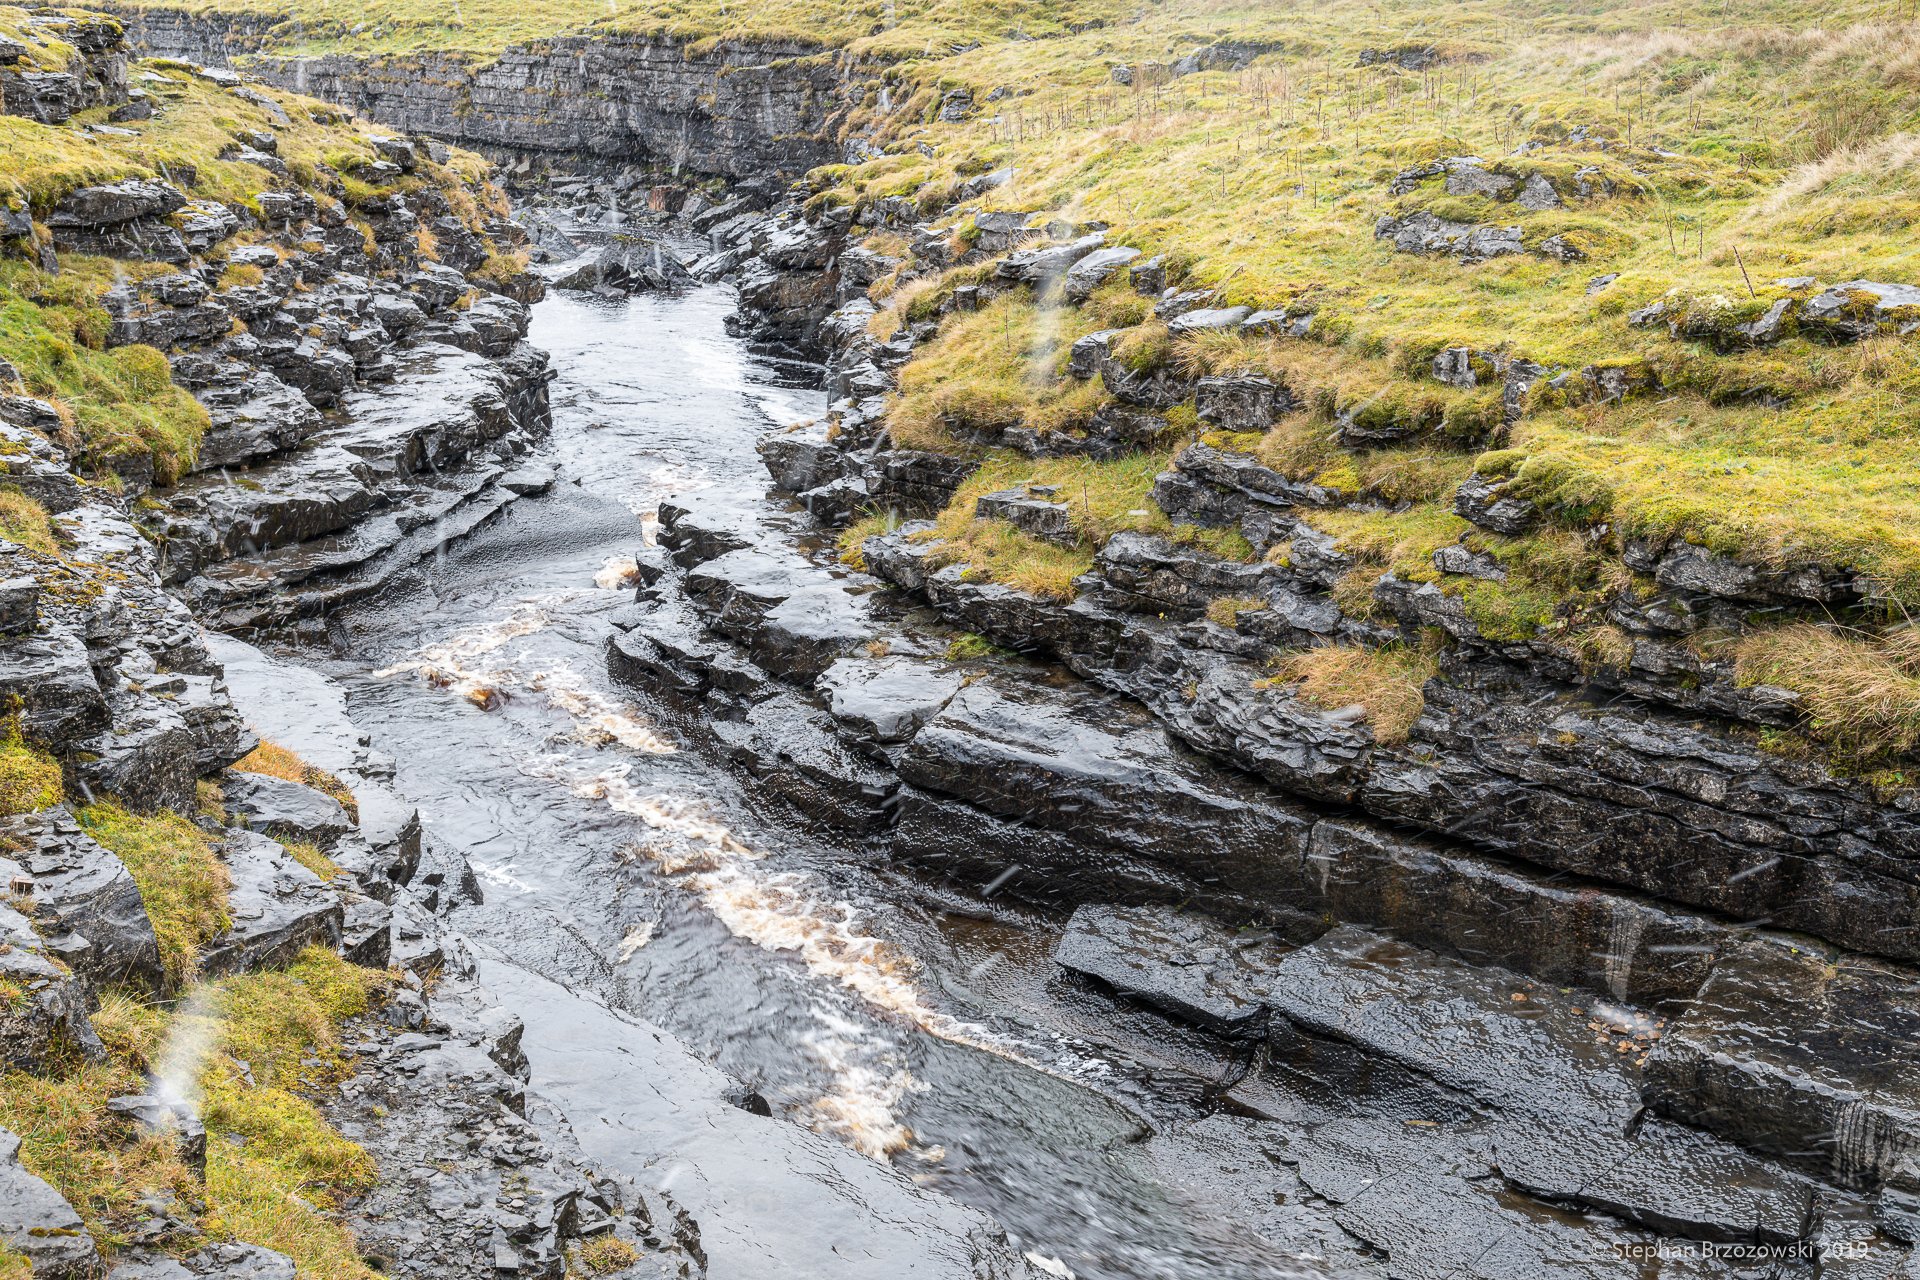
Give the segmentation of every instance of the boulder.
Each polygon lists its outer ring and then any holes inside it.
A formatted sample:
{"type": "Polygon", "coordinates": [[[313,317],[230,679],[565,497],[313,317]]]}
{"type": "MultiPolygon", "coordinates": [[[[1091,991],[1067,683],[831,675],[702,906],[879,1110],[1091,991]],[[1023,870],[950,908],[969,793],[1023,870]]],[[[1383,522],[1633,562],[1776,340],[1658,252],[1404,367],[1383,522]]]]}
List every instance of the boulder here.
{"type": "Polygon", "coordinates": [[[1891,328],[1904,335],[1920,329],[1920,286],[1856,279],[1832,286],[1807,301],[1801,312],[1802,323],[1842,341],[1855,341],[1872,336],[1884,328],[1891,328]]]}
{"type": "Polygon", "coordinates": [[[1402,218],[1384,217],[1375,225],[1375,238],[1390,240],[1396,250],[1410,254],[1456,254],[1464,264],[1523,251],[1521,228],[1514,226],[1501,227],[1452,221],[1421,211],[1402,218]]]}
{"type": "Polygon", "coordinates": [[[307,945],[339,946],[345,914],[340,895],[291,857],[278,842],[255,832],[237,832],[227,840],[222,853],[233,882],[229,897],[230,928],[206,946],[201,957],[203,971],[211,975],[240,972],[291,962],[307,945]]]}
{"type": "Polygon", "coordinates": [[[1532,211],[1543,211],[1562,207],[1562,202],[1551,182],[1543,174],[1535,173],[1528,177],[1515,201],[1522,207],[1532,211]]]}
{"type": "Polygon", "coordinates": [[[1476,473],[1461,483],[1456,493],[1454,509],[1457,514],[1475,524],[1502,534],[1518,535],[1532,528],[1540,518],[1539,510],[1531,501],[1506,495],[1501,480],[1476,473]]]}
{"type": "Polygon", "coordinates": [[[1227,431],[1238,432],[1264,432],[1272,425],[1277,412],[1292,407],[1292,397],[1267,378],[1255,375],[1205,376],[1196,385],[1196,411],[1202,420],[1227,431]]]}
{"type": "Polygon", "coordinates": [[[1184,753],[1146,713],[1120,699],[1080,687],[1070,693],[990,678],[966,685],[909,742],[897,766],[903,780],[922,790],[957,797],[997,818],[1019,823],[1030,838],[1032,829],[1056,831],[1072,840],[1077,864],[1061,876],[1067,892],[1083,900],[1171,902],[1206,897],[1244,913],[1247,899],[1284,914],[1304,887],[1302,863],[1311,822],[1302,812],[1241,775],[1184,753]]]}
{"type": "Polygon", "coordinates": [[[63,807],[38,814],[17,816],[4,824],[7,837],[17,848],[12,855],[32,880],[31,915],[52,950],[68,957],[69,966],[97,986],[128,985],[157,991],[163,979],[156,937],[138,888],[121,860],[86,834],[63,807]]]}
{"type": "Polygon", "coordinates": [[[1496,199],[1508,199],[1520,184],[1517,179],[1509,175],[1490,172],[1471,162],[1456,162],[1448,167],[1444,190],[1451,196],[1481,196],[1496,199]]]}
{"type": "Polygon", "coordinates": [[[1012,253],[997,265],[996,274],[1003,280],[1015,280],[1033,284],[1042,289],[1065,277],[1074,266],[1104,247],[1104,233],[1093,233],[1070,242],[1022,250],[1012,253]]]}
{"type": "Polygon", "coordinates": [[[1083,302],[1101,285],[1139,256],[1139,250],[1129,247],[1118,246],[1098,249],[1077,261],[1067,271],[1065,279],[1065,295],[1068,301],[1077,304],[1083,302]]]}
{"type": "Polygon", "coordinates": [[[1030,487],[1023,489],[1004,490],[983,495],[976,500],[975,518],[1003,520],[1033,537],[1062,546],[1077,546],[1079,535],[1073,523],[1071,506],[1068,502],[1054,500],[1053,489],[1030,487]]]}
{"type": "Polygon", "coordinates": [[[354,827],[352,820],[338,801],[316,789],[280,777],[228,769],[221,777],[222,802],[228,813],[252,829],[328,847],[354,827]]]}
{"type": "Polygon", "coordinates": [[[83,984],[75,979],[64,957],[71,955],[80,960],[85,947],[64,938],[61,952],[40,937],[29,920],[11,905],[0,905],[0,981],[7,995],[0,1002],[0,1063],[9,1068],[36,1071],[47,1070],[57,1058],[77,1052],[92,1059],[103,1052],[88,1020],[87,995],[83,984]]]}
{"type": "Polygon", "coordinates": [[[74,1208],[43,1180],[26,1170],[19,1161],[20,1137],[0,1129],[0,1237],[13,1252],[26,1255],[36,1280],[92,1280],[100,1271],[100,1261],[96,1245],[74,1208]]]}
{"type": "Polygon", "coordinates": [[[345,908],[341,949],[342,956],[352,963],[381,970],[387,967],[392,958],[392,907],[372,897],[353,895],[348,898],[345,908]]]}
{"type": "Polygon", "coordinates": [[[50,228],[94,228],[165,216],[183,208],[187,202],[184,194],[167,183],[143,179],[127,179],[115,183],[79,188],[57,202],[45,221],[50,228]]]}
{"type": "Polygon", "coordinates": [[[1177,337],[1213,331],[1231,331],[1237,329],[1252,313],[1252,309],[1244,305],[1224,308],[1199,308],[1187,311],[1170,320],[1168,326],[1170,332],[1177,337]]]}

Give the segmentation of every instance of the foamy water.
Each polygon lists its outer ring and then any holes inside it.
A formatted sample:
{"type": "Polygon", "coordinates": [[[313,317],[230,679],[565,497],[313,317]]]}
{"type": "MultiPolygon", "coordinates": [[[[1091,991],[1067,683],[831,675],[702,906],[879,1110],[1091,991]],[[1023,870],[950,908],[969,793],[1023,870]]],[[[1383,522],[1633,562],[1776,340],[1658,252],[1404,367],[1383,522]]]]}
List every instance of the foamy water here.
{"type": "MultiPolygon", "coordinates": [[[[428,645],[375,674],[388,678],[408,673],[487,710],[520,696],[537,696],[570,719],[576,739],[597,750],[592,758],[557,749],[528,757],[521,772],[557,784],[641,822],[649,834],[620,850],[622,859],[647,861],[692,893],[732,935],[767,951],[797,957],[808,973],[832,983],[893,1020],[953,1043],[1002,1056],[1053,1074],[1067,1075],[1043,1053],[929,1005],[918,984],[916,959],[865,927],[861,909],[802,871],[779,869],[741,839],[698,798],[650,791],[635,784],[631,762],[608,766],[598,749],[612,744],[645,754],[671,753],[676,747],[638,714],[589,684],[566,664],[539,666],[522,641],[552,625],[550,611],[567,592],[518,601],[504,617],[428,645]]],[[[879,1160],[907,1152],[929,1165],[943,1157],[939,1148],[919,1147],[898,1113],[908,1096],[927,1087],[908,1070],[904,1048],[882,1026],[855,1022],[816,1001],[813,1028],[800,1045],[833,1083],[797,1110],[800,1120],[879,1160]]],[[[633,928],[612,950],[612,963],[625,964],[652,941],[655,927],[651,920],[633,928]]],[[[617,586],[632,564],[613,557],[596,577],[596,590],[617,586]]],[[[481,870],[489,880],[521,886],[508,872],[481,870]]]]}
{"type": "Polygon", "coordinates": [[[503,619],[418,648],[410,658],[373,673],[381,679],[410,673],[485,710],[494,710],[519,693],[539,694],[550,706],[567,714],[588,745],[601,746],[613,742],[647,754],[670,754],[679,750],[672,740],[658,732],[647,719],[615,699],[589,686],[568,664],[537,667],[526,650],[502,656],[507,645],[541,631],[552,623],[547,609],[558,597],[550,595],[518,602],[503,619]]]}
{"type": "Polygon", "coordinates": [[[639,585],[638,564],[632,557],[613,556],[608,558],[594,577],[595,586],[603,590],[631,589],[639,585]]]}

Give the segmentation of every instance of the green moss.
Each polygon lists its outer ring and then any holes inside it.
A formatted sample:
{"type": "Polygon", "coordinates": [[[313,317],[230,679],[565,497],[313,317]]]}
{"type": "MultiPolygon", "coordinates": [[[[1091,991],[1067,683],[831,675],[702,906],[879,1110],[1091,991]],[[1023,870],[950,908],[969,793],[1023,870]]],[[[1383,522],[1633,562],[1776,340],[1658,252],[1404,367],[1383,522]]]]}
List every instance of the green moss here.
{"type": "Polygon", "coordinates": [[[328,950],[309,948],[286,972],[253,974],[217,983],[211,992],[211,1022],[221,1054],[211,1056],[201,1083],[205,1091],[204,1120],[217,1139],[209,1143],[207,1190],[215,1230],[293,1255],[303,1272],[338,1280],[359,1280],[372,1274],[358,1256],[350,1230],[326,1214],[341,1195],[368,1190],[378,1171],[365,1151],[333,1130],[307,1095],[313,1088],[341,1080],[352,1071],[337,1032],[341,1020],[367,1010],[385,975],[351,966],[328,950]]]}
{"type": "Polygon", "coordinates": [[[963,634],[949,643],[944,655],[948,662],[961,662],[974,661],[999,655],[1006,652],[985,637],[970,632],[963,634]]]}
{"type": "Polygon", "coordinates": [[[631,1243],[609,1234],[597,1237],[580,1246],[575,1255],[580,1265],[588,1274],[601,1275],[620,1271],[632,1266],[638,1259],[638,1252],[631,1243]]]}
{"type": "Polygon", "coordinates": [[[208,424],[207,413],[187,391],[172,384],[168,361],[158,350],[140,344],[103,351],[107,317],[95,299],[114,279],[114,263],[71,259],[57,278],[20,263],[0,261],[0,355],[19,369],[29,393],[51,401],[71,419],[72,440],[83,462],[102,467],[121,454],[149,454],[158,478],[169,482],[190,467],[208,424]]]}
{"type": "Polygon", "coordinates": [[[901,522],[897,514],[890,511],[870,513],[846,528],[836,538],[839,561],[862,573],[867,569],[862,546],[868,538],[894,531],[901,522]]]}
{"type": "Polygon", "coordinates": [[[217,855],[213,837],[192,822],[176,814],[138,815],[111,801],[100,801],[82,808],[76,816],[91,836],[122,859],[137,885],[159,941],[163,967],[170,983],[182,986],[197,972],[199,948],[228,928],[227,896],[230,882],[226,868],[217,855]]]}
{"type": "Polygon", "coordinates": [[[0,731],[0,817],[38,811],[59,803],[63,797],[62,773],[59,764],[51,756],[22,740],[16,717],[9,717],[0,731]]]}
{"type": "Polygon", "coordinates": [[[338,1033],[343,1020],[366,1011],[388,982],[385,973],[355,968],[324,948],[311,948],[284,971],[255,973],[193,988],[171,1010],[109,991],[92,1020],[108,1052],[103,1060],[50,1063],[43,1073],[10,1072],[0,1078],[0,1124],[22,1136],[21,1161],[73,1203],[110,1262],[118,1251],[139,1240],[150,1213],[141,1203],[157,1194],[169,1196],[191,1232],[175,1243],[190,1249],[206,1238],[243,1240],[288,1254],[302,1275],[331,1280],[373,1280],[350,1231],[336,1216],[343,1197],[370,1189],[377,1173],[366,1152],[331,1128],[315,1104],[316,1092],[343,1080],[352,1070],[338,1033]],[[139,1136],[128,1119],[107,1110],[108,1098],[144,1091],[168,1044],[180,1036],[207,1043],[200,1073],[201,1113],[210,1135],[205,1183],[178,1158],[170,1135],[139,1136]]]}
{"type": "MultiPolygon", "coordinates": [[[[1023,426],[1044,433],[1083,433],[1108,397],[1098,382],[1081,382],[1061,377],[1070,344],[1098,324],[1094,317],[1080,309],[1037,306],[1031,298],[1008,294],[976,312],[949,316],[923,356],[902,370],[899,392],[887,418],[893,438],[902,447],[952,450],[963,447],[964,436],[1023,426]]],[[[896,305],[907,315],[937,287],[927,282],[896,305]]]]}
{"type": "Polygon", "coordinates": [[[308,841],[292,840],[279,841],[289,855],[302,866],[324,880],[334,880],[344,874],[341,867],[316,845],[308,841]]]}

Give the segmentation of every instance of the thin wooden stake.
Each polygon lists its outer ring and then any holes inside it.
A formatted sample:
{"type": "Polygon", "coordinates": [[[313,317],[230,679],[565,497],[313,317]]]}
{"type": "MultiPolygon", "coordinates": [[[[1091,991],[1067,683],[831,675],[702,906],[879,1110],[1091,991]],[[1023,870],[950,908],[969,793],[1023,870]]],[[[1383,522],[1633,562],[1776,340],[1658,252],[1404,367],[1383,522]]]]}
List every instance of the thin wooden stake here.
{"type": "Polygon", "coordinates": [[[1737,245],[1734,248],[1736,259],[1751,297],[1757,299],[1757,293],[1754,289],[1750,277],[1744,264],[1744,260],[1737,245]]]}

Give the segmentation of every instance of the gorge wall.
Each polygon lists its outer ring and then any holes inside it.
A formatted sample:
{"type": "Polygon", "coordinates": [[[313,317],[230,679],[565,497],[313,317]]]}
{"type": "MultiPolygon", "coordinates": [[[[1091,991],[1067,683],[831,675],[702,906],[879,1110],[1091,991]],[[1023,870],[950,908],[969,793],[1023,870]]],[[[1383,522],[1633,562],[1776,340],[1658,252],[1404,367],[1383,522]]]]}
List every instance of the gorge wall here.
{"type": "Polygon", "coordinates": [[[475,146],[653,161],[677,172],[745,178],[772,173],[794,175],[836,158],[832,124],[841,102],[842,69],[832,52],[794,41],[726,41],[708,47],[666,36],[616,34],[570,37],[514,47],[491,59],[430,52],[384,56],[333,54],[309,58],[257,56],[286,20],[246,15],[200,15],[180,9],[122,9],[130,41],[151,56],[176,57],[221,67],[245,56],[248,71],[275,84],[342,104],[390,126],[475,146]]]}

